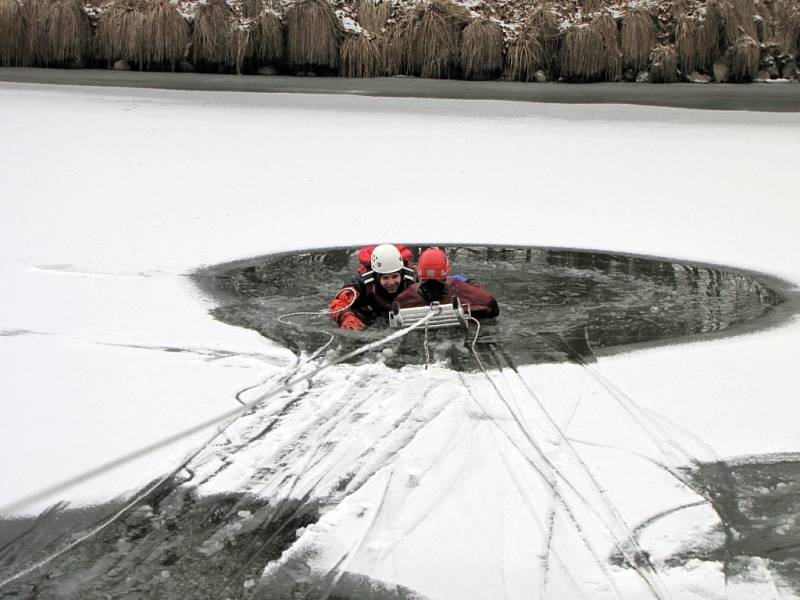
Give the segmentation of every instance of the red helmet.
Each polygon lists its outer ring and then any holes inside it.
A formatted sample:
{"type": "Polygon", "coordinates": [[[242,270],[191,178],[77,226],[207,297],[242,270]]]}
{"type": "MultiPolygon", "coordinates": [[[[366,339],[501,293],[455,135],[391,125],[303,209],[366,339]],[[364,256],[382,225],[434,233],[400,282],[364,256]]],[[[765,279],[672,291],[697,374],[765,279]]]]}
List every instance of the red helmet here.
{"type": "Polygon", "coordinates": [[[449,275],[450,267],[449,260],[445,252],[438,248],[430,248],[421,253],[418,264],[418,272],[420,281],[432,280],[445,281],[449,275]]]}
{"type": "Polygon", "coordinates": [[[358,259],[360,264],[364,271],[367,271],[371,269],[371,259],[372,253],[375,247],[374,245],[370,245],[363,248],[359,251],[358,259]]]}

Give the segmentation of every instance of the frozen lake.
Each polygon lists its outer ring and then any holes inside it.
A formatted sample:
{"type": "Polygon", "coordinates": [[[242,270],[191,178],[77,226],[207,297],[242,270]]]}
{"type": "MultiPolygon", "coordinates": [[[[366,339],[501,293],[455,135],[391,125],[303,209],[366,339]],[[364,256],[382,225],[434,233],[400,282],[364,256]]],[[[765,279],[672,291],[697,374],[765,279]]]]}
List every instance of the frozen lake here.
{"type": "MultiPolygon", "coordinates": [[[[484,373],[417,364],[391,365],[382,358],[328,368],[294,390],[275,396],[223,429],[199,434],[33,504],[17,502],[32,493],[239,406],[237,397],[250,401],[294,369],[310,371],[279,339],[218,320],[219,299],[198,288],[190,275],[207,267],[282,253],[391,241],[516,248],[591,249],[597,255],[667,257],[675,265],[723,265],[733,276],[700,275],[702,297],[746,276],[784,295],[800,282],[796,159],[800,114],[695,110],[612,104],[555,104],[321,94],[257,94],[0,83],[4,199],[0,206],[4,301],[0,313],[3,485],[0,504],[23,516],[3,527],[2,578],[24,574],[1,590],[25,598],[36,584],[43,597],[102,597],[107,591],[180,598],[199,582],[209,597],[273,597],[301,593],[310,598],[373,593],[440,598],[796,598],[795,513],[799,324],[786,302],[768,310],[763,325],[648,347],[596,356],[596,362],[531,362],[514,369],[501,357],[484,373]],[[93,512],[34,515],[59,500],[96,508],[93,512]],[[178,469],[151,494],[138,500],[135,490],[178,469]],[[73,522],[87,539],[50,561],[48,555],[76,539],[73,522]],[[122,507],[120,516],[93,534],[86,526],[122,507]]],[[[540,263],[576,286],[551,287],[564,298],[614,297],[614,270],[574,257],[560,264],[540,263]]],[[[642,310],[660,300],[677,313],[687,308],[656,271],[644,277],[634,268],[617,285],[640,285],[642,310]]],[[[534,276],[504,287],[497,277],[499,304],[536,285],[534,276]]],[[[318,311],[327,289],[317,288],[301,302],[293,292],[282,299],[318,311]]],[[[610,329],[624,334],[626,294],[614,300],[622,318],[610,329]]],[[[773,305],[758,291],[755,307],[773,305]]],[[[517,320],[520,337],[531,324],[517,320]]]]}

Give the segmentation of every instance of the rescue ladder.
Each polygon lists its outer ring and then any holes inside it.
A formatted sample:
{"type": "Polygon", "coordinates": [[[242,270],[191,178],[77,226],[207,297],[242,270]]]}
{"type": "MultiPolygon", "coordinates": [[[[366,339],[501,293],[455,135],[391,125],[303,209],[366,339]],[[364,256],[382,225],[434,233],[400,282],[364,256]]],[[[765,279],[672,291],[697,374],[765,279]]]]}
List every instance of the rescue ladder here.
{"type": "Polygon", "coordinates": [[[426,329],[433,329],[457,326],[461,326],[466,329],[471,318],[470,306],[462,304],[458,297],[454,297],[452,303],[443,305],[438,302],[433,302],[427,306],[407,308],[400,308],[395,302],[389,314],[389,327],[398,329],[411,326],[423,319],[427,319],[426,329]]]}

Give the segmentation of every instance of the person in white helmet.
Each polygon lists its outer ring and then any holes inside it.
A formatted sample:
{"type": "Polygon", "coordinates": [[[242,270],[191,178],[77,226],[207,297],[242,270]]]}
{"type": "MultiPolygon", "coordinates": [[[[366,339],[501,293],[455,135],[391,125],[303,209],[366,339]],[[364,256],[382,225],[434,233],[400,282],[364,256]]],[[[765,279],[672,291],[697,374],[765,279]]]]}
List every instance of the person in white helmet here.
{"type": "Polygon", "coordinates": [[[339,292],[329,305],[329,314],[341,329],[362,330],[372,324],[379,318],[387,315],[396,297],[405,289],[416,281],[416,272],[408,266],[410,259],[410,252],[403,246],[399,247],[392,244],[380,244],[373,249],[370,256],[370,270],[357,274],[349,284],[339,292]]]}

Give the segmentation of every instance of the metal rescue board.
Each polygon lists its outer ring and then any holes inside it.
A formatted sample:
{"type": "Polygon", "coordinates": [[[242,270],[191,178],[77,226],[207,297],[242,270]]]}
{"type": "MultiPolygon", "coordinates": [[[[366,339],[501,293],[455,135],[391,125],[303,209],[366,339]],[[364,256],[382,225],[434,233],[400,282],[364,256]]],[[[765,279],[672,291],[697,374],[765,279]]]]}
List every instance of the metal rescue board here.
{"type": "Polygon", "coordinates": [[[469,305],[462,305],[459,299],[455,296],[452,303],[443,305],[435,301],[428,306],[408,308],[399,308],[396,304],[389,314],[389,325],[393,328],[402,328],[411,326],[418,321],[426,317],[433,311],[435,315],[430,318],[426,326],[430,329],[458,326],[467,328],[471,314],[469,305]]]}

